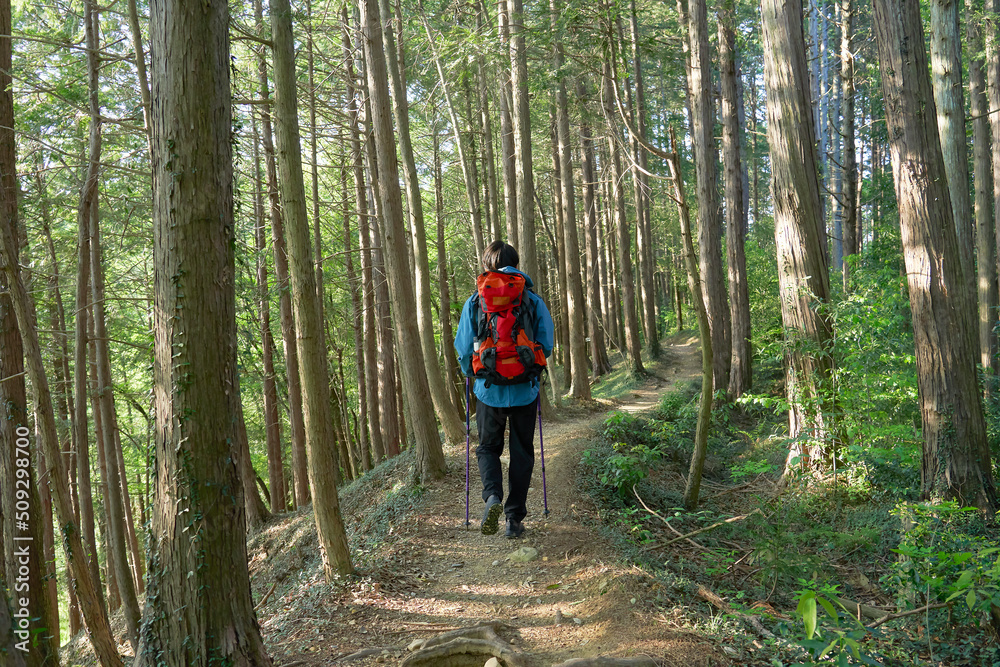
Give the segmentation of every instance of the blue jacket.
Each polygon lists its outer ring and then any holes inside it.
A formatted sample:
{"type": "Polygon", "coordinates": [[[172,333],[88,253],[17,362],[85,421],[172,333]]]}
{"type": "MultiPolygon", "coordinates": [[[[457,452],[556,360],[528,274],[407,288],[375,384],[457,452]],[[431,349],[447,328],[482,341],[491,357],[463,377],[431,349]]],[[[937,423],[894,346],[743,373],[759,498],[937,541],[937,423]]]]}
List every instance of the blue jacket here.
{"type": "MultiPolygon", "coordinates": [[[[486,388],[484,379],[476,378],[474,388],[474,392],[478,400],[492,407],[505,408],[527,405],[535,401],[538,394],[538,380],[514,385],[491,385],[486,388]]],[[[468,377],[472,377],[473,340],[475,335],[475,324],[473,320],[472,295],[464,304],[454,344],[463,373],[468,377]]],[[[554,325],[550,314],[543,300],[535,293],[526,289],[525,295],[533,301],[535,309],[535,341],[541,345],[547,358],[552,354],[554,325]]],[[[531,278],[522,272],[512,267],[504,267],[498,271],[506,273],[516,273],[524,277],[526,288],[534,287],[531,278]]]]}

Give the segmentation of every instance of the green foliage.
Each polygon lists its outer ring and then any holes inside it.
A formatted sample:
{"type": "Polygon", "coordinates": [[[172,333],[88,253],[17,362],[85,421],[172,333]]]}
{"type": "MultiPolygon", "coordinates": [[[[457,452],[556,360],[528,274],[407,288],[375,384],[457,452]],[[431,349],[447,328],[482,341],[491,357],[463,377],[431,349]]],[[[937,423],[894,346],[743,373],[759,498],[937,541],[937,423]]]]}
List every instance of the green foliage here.
{"type": "Polygon", "coordinates": [[[836,586],[826,585],[816,586],[814,582],[801,580],[805,588],[796,592],[798,601],[795,613],[802,620],[803,628],[793,640],[808,652],[808,661],[794,667],[803,667],[810,665],[826,665],[844,667],[851,663],[876,666],[880,665],[862,650],[861,642],[867,634],[865,627],[845,610],[837,599],[839,593],[836,586]],[[829,625],[821,625],[820,608],[829,620],[829,625]]]}
{"type": "Polygon", "coordinates": [[[980,624],[988,620],[992,607],[1000,605],[1000,546],[977,508],[961,507],[953,500],[936,504],[927,503],[899,504],[892,513],[906,526],[897,549],[893,549],[898,558],[882,582],[894,591],[901,606],[956,602],[948,611],[950,625],[965,623],[980,624]]]}

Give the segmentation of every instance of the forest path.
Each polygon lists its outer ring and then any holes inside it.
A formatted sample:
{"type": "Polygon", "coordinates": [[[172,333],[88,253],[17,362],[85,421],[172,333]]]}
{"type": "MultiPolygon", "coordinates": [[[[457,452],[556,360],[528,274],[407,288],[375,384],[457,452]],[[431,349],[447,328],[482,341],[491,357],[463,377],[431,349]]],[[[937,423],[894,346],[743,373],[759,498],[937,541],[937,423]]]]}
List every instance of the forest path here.
{"type": "Polygon", "coordinates": [[[666,665],[715,665],[727,663],[712,646],[695,634],[675,632],[657,620],[658,613],[646,601],[653,581],[638,570],[620,565],[615,551],[598,536],[596,510],[577,482],[577,468],[584,451],[592,444],[602,423],[611,411],[643,412],[654,408],[662,395],[680,383],[700,376],[700,351],[694,338],[666,347],[663,357],[646,379],[597,411],[564,410],[559,420],[543,421],[549,516],[544,518],[541,467],[537,452],[524,539],[506,539],[503,534],[483,536],[478,528],[483,506],[474,454],[471,458],[470,528],[464,527],[464,446],[445,448],[451,475],[430,490],[418,515],[399,539],[391,559],[398,565],[396,582],[376,583],[369,595],[355,593],[355,604],[368,606],[352,613],[351,625],[365,626],[369,646],[388,646],[387,653],[350,660],[350,664],[397,663],[410,641],[429,638],[436,633],[488,621],[499,621],[517,630],[512,642],[516,649],[532,654],[540,667],[579,657],[651,655],[666,665]],[[523,546],[538,550],[538,558],[526,563],[512,562],[508,556],[523,546]],[[363,601],[378,602],[378,614],[363,601]]]}

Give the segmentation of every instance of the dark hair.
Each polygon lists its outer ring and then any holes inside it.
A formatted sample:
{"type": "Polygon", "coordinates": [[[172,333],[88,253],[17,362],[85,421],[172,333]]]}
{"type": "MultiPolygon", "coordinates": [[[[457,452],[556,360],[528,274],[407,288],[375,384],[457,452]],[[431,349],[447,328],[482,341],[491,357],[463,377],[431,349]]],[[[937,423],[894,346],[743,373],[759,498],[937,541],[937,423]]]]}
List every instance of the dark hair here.
{"type": "Polygon", "coordinates": [[[516,250],[510,245],[502,241],[498,240],[491,243],[485,250],[482,257],[482,263],[487,271],[495,271],[507,267],[517,267],[519,263],[519,256],[516,250]]]}

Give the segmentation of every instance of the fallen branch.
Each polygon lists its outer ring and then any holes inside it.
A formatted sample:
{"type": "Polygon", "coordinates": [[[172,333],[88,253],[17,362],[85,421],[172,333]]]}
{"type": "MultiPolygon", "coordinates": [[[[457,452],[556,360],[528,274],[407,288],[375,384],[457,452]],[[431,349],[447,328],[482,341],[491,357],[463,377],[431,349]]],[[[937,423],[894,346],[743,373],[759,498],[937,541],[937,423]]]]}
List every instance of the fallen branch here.
{"type": "Polygon", "coordinates": [[[646,546],[643,550],[650,550],[656,548],[663,548],[682,540],[687,541],[696,547],[703,550],[707,550],[707,548],[689,539],[695,536],[712,530],[723,525],[743,520],[755,514],[762,514],[761,510],[757,509],[747,514],[733,517],[700,529],[684,534],[680,534],[668,521],[655,511],[648,507],[638,493],[635,486],[633,486],[633,493],[645,509],[654,516],[660,519],[665,525],[676,533],[679,536],[665,542],[657,542],[646,546]]]}
{"type": "Polygon", "coordinates": [[[880,619],[887,615],[893,613],[885,610],[858,603],[848,599],[838,597],[836,600],[840,604],[853,616],[859,620],[863,617],[875,620],[880,619]]]}
{"type": "Polygon", "coordinates": [[[775,635],[765,627],[755,615],[745,614],[734,609],[724,600],[716,594],[703,586],[699,586],[697,595],[725,613],[732,615],[742,620],[747,623],[761,636],[768,639],[774,639],[775,635]]]}
{"type": "Polygon", "coordinates": [[[254,608],[255,612],[262,608],[266,603],[276,588],[278,582],[276,580],[258,604],[254,608]]]}
{"type": "Polygon", "coordinates": [[[923,607],[910,610],[903,612],[887,614],[872,624],[866,627],[872,629],[886,622],[932,610],[951,606],[952,602],[945,602],[926,605],[923,607]]]}

